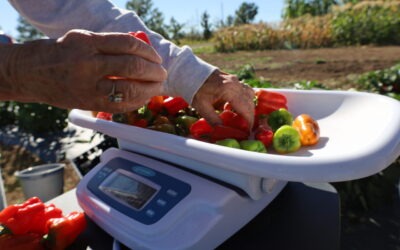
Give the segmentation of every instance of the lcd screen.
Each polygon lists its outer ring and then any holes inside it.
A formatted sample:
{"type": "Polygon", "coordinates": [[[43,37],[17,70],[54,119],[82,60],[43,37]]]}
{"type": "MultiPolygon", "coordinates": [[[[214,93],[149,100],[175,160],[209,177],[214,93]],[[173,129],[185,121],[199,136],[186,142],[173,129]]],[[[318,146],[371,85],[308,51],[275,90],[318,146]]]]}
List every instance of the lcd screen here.
{"type": "Polygon", "coordinates": [[[108,178],[101,185],[99,189],[120,201],[127,204],[136,209],[141,209],[144,204],[150,199],[157,190],[154,188],[130,177],[123,174],[117,172],[116,174],[112,175],[108,178]]]}

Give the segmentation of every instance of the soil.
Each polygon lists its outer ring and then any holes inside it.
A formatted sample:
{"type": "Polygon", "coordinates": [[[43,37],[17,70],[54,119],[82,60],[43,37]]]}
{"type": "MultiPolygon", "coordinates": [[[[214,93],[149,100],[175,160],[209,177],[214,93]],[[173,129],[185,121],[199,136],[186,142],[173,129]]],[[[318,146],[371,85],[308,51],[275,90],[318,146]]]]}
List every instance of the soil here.
{"type": "Polygon", "coordinates": [[[204,60],[219,67],[224,70],[232,70],[236,71],[246,64],[250,64],[254,66],[257,77],[262,77],[269,81],[276,86],[280,86],[303,80],[312,81],[316,81],[325,85],[326,87],[347,89],[355,86],[354,82],[355,76],[366,72],[385,69],[390,67],[400,62],[400,46],[390,46],[380,47],[364,46],[362,47],[326,48],[317,49],[295,50],[244,51],[232,53],[206,53],[197,55],[204,60]]]}

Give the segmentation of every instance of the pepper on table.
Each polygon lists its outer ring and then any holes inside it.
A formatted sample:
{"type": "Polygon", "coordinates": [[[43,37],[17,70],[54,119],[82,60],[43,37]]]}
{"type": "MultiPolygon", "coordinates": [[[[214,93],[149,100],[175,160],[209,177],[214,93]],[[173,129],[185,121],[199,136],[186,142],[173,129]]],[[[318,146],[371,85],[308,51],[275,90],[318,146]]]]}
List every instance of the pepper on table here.
{"type": "Polygon", "coordinates": [[[64,249],[74,242],[78,235],[83,232],[86,227],[86,221],[84,213],[78,212],[71,212],[71,213],[61,218],[54,218],[49,220],[46,225],[48,232],[46,240],[46,245],[53,250],[62,250],[64,249]]]}

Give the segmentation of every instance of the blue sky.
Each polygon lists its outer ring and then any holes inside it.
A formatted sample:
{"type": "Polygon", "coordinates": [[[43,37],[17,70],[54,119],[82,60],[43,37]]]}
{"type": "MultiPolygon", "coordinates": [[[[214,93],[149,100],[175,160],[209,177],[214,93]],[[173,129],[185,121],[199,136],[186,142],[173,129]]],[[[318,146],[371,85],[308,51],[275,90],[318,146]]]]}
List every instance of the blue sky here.
{"type": "MultiPolygon", "coordinates": [[[[210,19],[212,23],[220,20],[222,16],[225,18],[229,15],[233,15],[235,11],[244,0],[162,0],[153,0],[154,7],[156,7],[164,14],[165,20],[168,24],[171,17],[173,17],[180,23],[184,23],[186,28],[195,27],[199,27],[200,19],[200,15],[206,10],[210,15],[210,19]]],[[[256,17],[256,22],[261,20],[269,22],[279,21],[284,3],[284,0],[250,0],[246,2],[250,2],[255,3],[258,7],[258,14],[256,17]]],[[[6,0],[0,0],[0,26],[4,32],[13,36],[17,36],[17,32],[16,30],[18,14],[6,0]]],[[[111,0],[116,6],[123,8],[125,7],[126,0],[111,0]]]]}

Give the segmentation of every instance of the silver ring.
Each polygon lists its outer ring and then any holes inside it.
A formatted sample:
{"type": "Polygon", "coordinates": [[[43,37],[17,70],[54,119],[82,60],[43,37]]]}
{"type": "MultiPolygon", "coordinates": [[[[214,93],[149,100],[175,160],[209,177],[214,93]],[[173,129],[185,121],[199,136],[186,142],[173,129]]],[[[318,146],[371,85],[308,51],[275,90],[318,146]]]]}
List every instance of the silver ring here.
{"type": "Polygon", "coordinates": [[[112,90],[110,94],[109,93],[108,98],[109,102],[115,103],[119,103],[123,101],[123,94],[118,92],[116,93],[115,89],[116,89],[115,83],[113,83],[112,90]]]}

